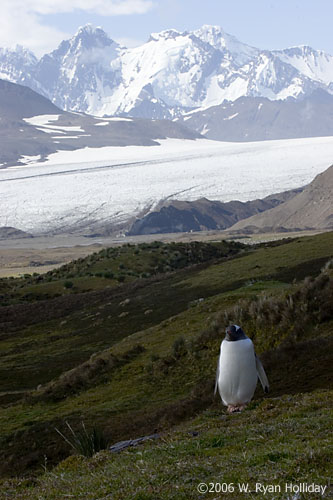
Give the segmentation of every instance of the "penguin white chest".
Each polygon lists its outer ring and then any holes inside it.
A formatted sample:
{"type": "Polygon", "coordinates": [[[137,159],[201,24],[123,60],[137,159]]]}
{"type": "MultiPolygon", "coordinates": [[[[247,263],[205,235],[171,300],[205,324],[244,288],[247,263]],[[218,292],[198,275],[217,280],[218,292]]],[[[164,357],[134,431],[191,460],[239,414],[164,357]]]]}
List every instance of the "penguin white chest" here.
{"type": "Polygon", "coordinates": [[[225,405],[233,405],[246,404],[252,399],[257,383],[257,374],[254,347],[252,341],[248,338],[236,341],[231,341],[223,340],[220,351],[218,387],[221,398],[225,405]]]}

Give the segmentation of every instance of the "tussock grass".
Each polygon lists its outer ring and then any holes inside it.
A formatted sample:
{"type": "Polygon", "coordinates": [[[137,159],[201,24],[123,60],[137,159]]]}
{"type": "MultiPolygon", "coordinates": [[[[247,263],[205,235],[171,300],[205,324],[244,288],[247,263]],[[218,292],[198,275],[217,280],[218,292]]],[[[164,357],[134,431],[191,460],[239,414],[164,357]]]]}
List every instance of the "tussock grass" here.
{"type": "Polygon", "coordinates": [[[207,330],[203,331],[197,340],[198,345],[222,336],[226,325],[233,324],[240,324],[257,345],[260,352],[275,348],[282,344],[292,344],[313,334],[314,328],[319,333],[321,324],[333,320],[333,273],[325,266],[322,271],[316,278],[312,277],[305,278],[302,282],[294,286],[291,292],[285,292],[279,296],[264,293],[240,300],[232,307],[218,314],[207,330]]]}
{"type": "Polygon", "coordinates": [[[108,441],[105,437],[102,430],[98,428],[94,427],[93,429],[88,431],[84,423],[81,423],[81,429],[74,431],[68,422],[66,422],[67,429],[70,433],[69,438],[62,432],[57,428],[55,428],[56,431],[74,451],[80,455],[87,457],[91,457],[101,450],[105,450],[108,446],[108,441]]]}

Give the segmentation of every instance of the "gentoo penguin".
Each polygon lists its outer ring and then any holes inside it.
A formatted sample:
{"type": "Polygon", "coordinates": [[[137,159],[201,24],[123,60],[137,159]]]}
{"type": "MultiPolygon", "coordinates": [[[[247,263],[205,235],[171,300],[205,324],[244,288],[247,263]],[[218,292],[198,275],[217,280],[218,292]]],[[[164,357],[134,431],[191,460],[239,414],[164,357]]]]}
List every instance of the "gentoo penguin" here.
{"type": "Polygon", "coordinates": [[[230,413],[243,410],[247,404],[251,401],[257,384],[258,376],[265,392],[267,393],[269,389],[269,383],[263,367],[259,359],[255,353],[253,343],[245,334],[241,327],[237,325],[232,325],[227,328],[225,337],[221,344],[219,357],[216,374],[215,395],[218,388],[223,404],[227,406],[227,411],[230,413]]]}

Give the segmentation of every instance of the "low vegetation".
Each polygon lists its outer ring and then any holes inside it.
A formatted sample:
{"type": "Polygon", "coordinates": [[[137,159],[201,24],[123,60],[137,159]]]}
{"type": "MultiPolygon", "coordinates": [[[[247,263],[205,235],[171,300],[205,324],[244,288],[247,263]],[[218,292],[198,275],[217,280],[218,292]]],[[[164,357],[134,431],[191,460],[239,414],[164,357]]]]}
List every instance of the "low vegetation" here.
{"type": "MultiPolygon", "coordinates": [[[[19,301],[8,280],[12,304],[0,308],[0,369],[4,390],[1,396],[0,423],[2,430],[0,458],[3,478],[0,486],[7,498],[61,498],[65,495],[81,498],[147,499],[198,498],[197,484],[201,482],[280,484],[305,481],[328,485],[331,459],[329,428],[332,424],[328,399],[332,396],[333,292],[332,250],[333,232],[322,235],[288,240],[247,249],[225,243],[202,247],[201,257],[186,257],[178,268],[157,270],[149,278],[125,279],[125,283],[84,292],[64,287],[59,297],[19,301]],[[225,325],[238,322],[253,340],[266,369],[272,387],[268,398],[259,387],[250,406],[240,415],[227,416],[213,390],[217,356],[225,325]],[[99,446],[156,432],[160,432],[161,438],[115,455],[106,450],[94,454],[99,446]],[[93,457],[84,459],[77,454],[75,435],[88,449],[78,452],[93,457]]],[[[174,246],[155,244],[147,248],[126,246],[123,255],[118,248],[117,265],[130,269],[126,251],[133,257],[131,271],[141,260],[146,273],[155,254],[160,258],[174,253],[174,246]]],[[[93,265],[95,269],[110,269],[112,259],[106,250],[93,265]]],[[[59,269],[58,280],[69,280],[77,287],[76,266],[85,264],[71,264],[72,278],[59,269]]],[[[230,498],[245,498],[236,489],[230,498]]],[[[274,498],[287,499],[286,494],[277,492],[274,498]]],[[[200,243],[191,248],[200,255],[200,243]]],[[[42,280],[33,286],[45,286],[42,280]]]]}
{"type": "Polygon", "coordinates": [[[107,248],[43,274],[26,274],[20,278],[0,278],[0,304],[4,306],[20,302],[29,302],[57,297],[71,293],[79,293],[113,287],[123,283],[128,283],[142,278],[146,279],[159,274],[168,273],[194,265],[232,256],[239,252],[244,246],[238,243],[230,242],[203,243],[199,242],[166,244],[162,242],[157,241],[135,245],[127,244],[123,246],[107,248]]]}

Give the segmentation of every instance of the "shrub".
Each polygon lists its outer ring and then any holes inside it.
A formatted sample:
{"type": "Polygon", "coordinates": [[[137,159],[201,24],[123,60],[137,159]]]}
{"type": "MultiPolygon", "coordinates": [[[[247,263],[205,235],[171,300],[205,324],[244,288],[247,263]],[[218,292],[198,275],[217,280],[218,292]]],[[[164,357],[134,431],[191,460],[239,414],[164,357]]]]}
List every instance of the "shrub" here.
{"type": "Polygon", "coordinates": [[[111,279],[114,277],[114,273],[112,272],[105,272],[104,274],[104,278],[111,279]]]}
{"type": "Polygon", "coordinates": [[[69,289],[73,287],[73,282],[71,281],[65,281],[64,284],[64,288],[69,289]]]}
{"type": "Polygon", "coordinates": [[[186,355],[187,351],[185,340],[183,336],[179,336],[174,342],[172,348],[172,353],[173,357],[177,359],[185,355],[186,355]]]}

